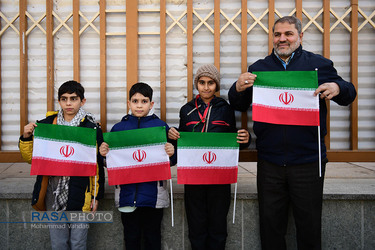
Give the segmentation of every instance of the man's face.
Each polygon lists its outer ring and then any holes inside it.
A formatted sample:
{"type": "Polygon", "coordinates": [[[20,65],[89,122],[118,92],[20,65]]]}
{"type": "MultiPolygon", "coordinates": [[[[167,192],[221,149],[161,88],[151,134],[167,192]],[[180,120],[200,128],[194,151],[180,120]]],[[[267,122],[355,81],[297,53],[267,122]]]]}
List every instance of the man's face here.
{"type": "Polygon", "coordinates": [[[288,58],[300,45],[302,41],[303,33],[299,34],[294,24],[290,24],[287,22],[283,22],[285,23],[277,23],[274,30],[273,37],[273,45],[274,49],[279,56],[284,60],[288,58]]]}
{"type": "Polygon", "coordinates": [[[131,111],[133,116],[138,117],[143,117],[147,116],[149,112],[152,108],[154,104],[154,102],[150,101],[150,98],[143,95],[139,93],[136,93],[131,97],[130,102],[128,99],[128,105],[131,111]]]}
{"type": "Polygon", "coordinates": [[[58,101],[63,111],[64,119],[69,122],[73,119],[78,112],[81,106],[82,107],[85,103],[86,99],[81,100],[81,98],[75,93],[70,94],[66,93],[62,94],[59,101],[58,101]]]}

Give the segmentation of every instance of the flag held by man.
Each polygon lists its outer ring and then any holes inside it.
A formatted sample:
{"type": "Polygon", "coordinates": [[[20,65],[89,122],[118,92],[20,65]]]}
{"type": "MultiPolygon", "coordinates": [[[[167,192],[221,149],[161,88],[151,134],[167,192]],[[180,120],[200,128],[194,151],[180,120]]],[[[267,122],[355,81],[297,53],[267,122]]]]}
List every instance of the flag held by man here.
{"type": "Polygon", "coordinates": [[[33,151],[31,169],[30,175],[72,176],[92,176],[96,175],[97,166],[96,151],[96,130],[90,128],[76,127],[60,125],[37,123],[34,134],[33,151]]]}
{"type": "Polygon", "coordinates": [[[165,127],[150,127],[152,128],[147,128],[123,131],[116,132],[104,133],[104,141],[109,144],[110,149],[107,155],[107,159],[108,179],[109,185],[115,185],[153,181],[171,179],[170,164],[169,158],[164,148],[167,141],[165,127]]]}
{"type": "Polygon", "coordinates": [[[180,132],[180,137],[178,140],[178,148],[177,153],[178,157],[177,170],[177,176],[178,184],[229,184],[237,182],[239,146],[236,139],[237,133],[207,133],[185,132],[180,132]]]}
{"type": "Polygon", "coordinates": [[[319,126],[319,101],[318,96],[314,96],[314,92],[318,86],[317,71],[274,71],[270,72],[264,71],[259,72],[252,72],[258,76],[254,82],[253,91],[252,116],[254,121],[276,124],[291,125],[319,126]]]}

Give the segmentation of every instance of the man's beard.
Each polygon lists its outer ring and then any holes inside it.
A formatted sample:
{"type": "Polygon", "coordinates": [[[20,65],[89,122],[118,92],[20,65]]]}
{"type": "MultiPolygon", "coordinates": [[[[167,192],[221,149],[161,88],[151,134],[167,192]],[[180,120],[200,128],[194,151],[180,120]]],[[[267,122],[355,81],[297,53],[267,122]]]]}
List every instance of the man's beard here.
{"type": "Polygon", "coordinates": [[[276,47],[281,43],[279,43],[275,46],[274,47],[276,54],[280,56],[280,57],[284,57],[287,58],[299,47],[300,43],[300,38],[298,38],[298,40],[294,43],[290,44],[289,42],[284,42],[289,45],[289,48],[287,50],[283,50],[281,51],[276,47]]]}

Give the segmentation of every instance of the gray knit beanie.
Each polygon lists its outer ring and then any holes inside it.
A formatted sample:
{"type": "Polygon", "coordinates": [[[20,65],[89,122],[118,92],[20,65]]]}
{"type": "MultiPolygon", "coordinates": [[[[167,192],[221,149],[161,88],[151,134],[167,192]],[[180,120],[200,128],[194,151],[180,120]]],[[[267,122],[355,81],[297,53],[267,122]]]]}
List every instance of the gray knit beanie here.
{"type": "Polygon", "coordinates": [[[198,68],[198,69],[195,76],[194,83],[196,88],[197,88],[197,84],[200,78],[204,76],[209,77],[215,81],[216,83],[216,91],[219,91],[220,89],[220,75],[217,69],[214,65],[210,64],[206,64],[198,68]]]}

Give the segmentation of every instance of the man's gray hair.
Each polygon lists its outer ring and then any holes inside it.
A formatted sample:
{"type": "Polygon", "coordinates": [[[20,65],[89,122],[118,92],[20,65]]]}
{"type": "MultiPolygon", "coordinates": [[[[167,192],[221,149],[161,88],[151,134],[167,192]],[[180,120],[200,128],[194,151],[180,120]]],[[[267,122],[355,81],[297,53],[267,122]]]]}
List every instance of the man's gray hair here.
{"type": "Polygon", "coordinates": [[[302,24],[300,20],[294,16],[285,16],[275,21],[275,22],[272,30],[274,34],[274,30],[277,23],[283,23],[288,22],[290,24],[294,24],[298,32],[298,34],[301,34],[302,32],[302,24]]]}

